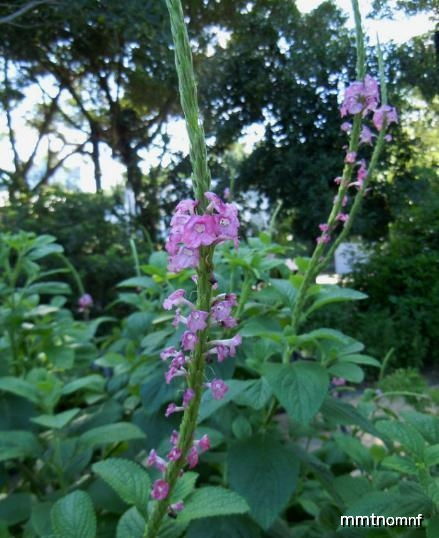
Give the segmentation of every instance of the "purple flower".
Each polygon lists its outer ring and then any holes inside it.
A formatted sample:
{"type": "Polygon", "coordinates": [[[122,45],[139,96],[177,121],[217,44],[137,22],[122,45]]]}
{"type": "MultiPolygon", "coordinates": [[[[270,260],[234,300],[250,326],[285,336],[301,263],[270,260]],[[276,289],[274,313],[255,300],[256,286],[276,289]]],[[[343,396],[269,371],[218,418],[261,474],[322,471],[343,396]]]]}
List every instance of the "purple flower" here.
{"type": "Polygon", "coordinates": [[[209,313],[204,311],[198,310],[193,310],[189,316],[187,321],[187,325],[190,331],[194,333],[198,331],[203,330],[208,326],[206,321],[208,317],[209,313]]]}
{"type": "Polygon", "coordinates": [[[195,209],[199,202],[191,199],[184,199],[186,200],[181,200],[177,205],[174,211],[174,214],[188,214],[193,215],[195,209]]]}
{"type": "Polygon", "coordinates": [[[170,437],[170,441],[173,446],[176,446],[179,442],[179,435],[178,431],[174,430],[173,431],[170,437]]]}
{"type": "Polygon", "coordinates": [[[374,136],[375,136],[372,132],[367,126],[363,126],[361,131],[360,138],[360,143],[364,143],[371,144],[374,136]]]}
{"type": "Polygon", "coordinates": [[[192,446],[188,453],[187,460],[190,469],[194,468],[198,463],[199,459],[198,453],[196,447],[192,446]]]}
{"type": "Polygon", "coordinates": [[[326,223],[322,223],[324,224],[319,224],[319,227],[320,231],[325,232],[327,232],[329,229],[329,225],[326,223]]]}
{"type": "Polygon", "coordinates": [[[331,238],[329,234],[323,233],[321,236],[316,239],[317,243],[320,244],[325,244],[330,242],[331,238]]]}
{"type": "Polygon", "coordinates": [[[166,348],[160,353],[161,360],[166,361],[168,358],[176,356],[179,352],[177,351],[175,347],[171,346],[166,348]]]}
{"type": "Polygon", "coordinates": [[[223,398],[229,389],[229,387],[220,379],[215,379],[210,382],[211,383],[206,383],[206,387],[210,388],[212,395],[214,399],[219,400],[223,399],[223,398]]]}
{"type": "Polygon", "coordinates": [[[185,390],[183,397],[183,407],[185,408],[189,405],[190,401],[194,398],[195,394],[194,390],[190,388],[189,388],[185,390]]]}
{"type": "Polygon", "coordinates": [[[176,404],[174,403],[170,403],[167,407],[165,414],[165,417],[169,417],[172,414],[178,412],[184,411],[184,408],[182,407],[176,406],[176,404]]]}
{"type": "Polygon", "coordinates": [[[333,377],[331,381],[332,385],[335,386],[342,386],[346,384],[346,379],[339,377],[333,377]]]}
{"type": "Polygon", "coordinates": [[[210,449],[211,445],[210,444],[210,440],[207,434],[204,434],[199,440],[194,442],[195,445],[200,452],[201,453],[205,452],[210,449]]]}
{"type": "Polygon", "coordinates": [[[340,127],[342,131],[348,133],[350,132],[352,128],[352,124],[349,122],[343,122],[340,127]]]}
{"type": "Polygon", "coordinates": [[[188,248],[197,248],[203,245],[208,246],[214,243],[217,238],[217,228],[215,220],[212,215],[204,215],[202,216],[192,216],[186,224],[184,230],[182,237],[182,241],[188,248]]]}
{"type": "Polygon", "coordinates": [[[349,218],[349,215],[344,213],[340,213],[336,216],[336,220],[343,222],[347,222],[349,218]]]}
{"type": "Polygon", "coordinates": [[[165,480],[161,479],[154,481],[153,488],[151,494],[152,498],[156,500],[161,500],[165,499],[168,495],[169,491],[169,485],[165,480]]]}
{"type": "Polygon", "coordinates": [[[168,454],[167,457],[170,461],[176,461],[181,458],[182,453],[180,449],[174,446],[168,454]]]}
{"type": "Polygon", "coordinates": [[[382,130],[384,126],[387,127],[392,123],[398,123],[398,118],[397,113],[395,108],[388,105],[383,105],[374,112],[373,118],[373,122],[378,131],[382,130]]]}
{"type": "Polygon", "coordinates": [[[186,330],[183,334],[182,339],[182,345],[184,350],[186,350],[191,351],[195,349],[195,346],[198,340],[197,336],[193,332],[187,331],[186,330]]]}
{"type": "Polygon", "coordinates": [[[91,295],[87,293],[84,293],[78,300],[78,307],[79,305],[78,311],[81,312],[85,311],[89,309],[93,306],[93,299],[91,295]]]}
{"type": "Polygon", "coordinates": [[[163,472],[165,471],[167,467],[167,463],[163,458],[159,457],[154,449],[151,449],[145,465],[154,467],[160,471],[163,472]]]}
{"type": "Polygon", "coordinates": [[[168,509],[170,513],[175,514],[183,510],[184,508],[184,502],[182,501],[178,501],[178,502],[171,504],[168,509]]]}
{"type": "Polygon", "coordinates": [[[171,366],[165,374],[165,378],[167,385],[171,382],[173,378],[178,377],[185,376],[187,372],[184,368],[177,368],[173,366],[171,366]]]}
{"type": "Polygon", "coordinates": [[[199,261],[199,250],[196,248],[190,248],[186,246],[180,246],[177,251],[170,256],[168,263],[168,270],[172,272],[179,272],[186,268],[197,268],[199,261]]]}
{"type": "Polygon", "coordinates": [[[211,346],[209,353],[216,353],[218,357],[218,361],[221,362],[229,356],[235,356],[236,352],[236,347],[241,344],[242,340],[241,335],[237,334],[233,338],[229,339],[219,340],[214,340],[209,342],[209,346],[211,346]]]}
{"type": "Polygon", "coordinates": [[[352,151],[348,152],[347,151],[344,162],[347,164],[354,164],[356,160],[357,156],[356,152],[352,151]]]}
{"type": "Polygon", "coordinates": [[[356,81],[350,84],[346,90],[343,102],[340,109],[342,118],[348,114],[354,115],[362,112],[364,116],[369,111],[373,111],[377,108],[379,99],[378,82],[368,74],[363,81],[356,81]]]}
{"type": "Polygon", "coordinates": [[[169,296],[163,303],[163,308],[166,310],[170,310],[175,307],[187,303],[192,304],[184,298],[185,293],[186,293],[184,289],[178,289],[169,295],[169,296]]]}
{"type": "Polygon", "coordinates": [[[218,301],[212,306],[211,310],[213,317],[216,321],[223,321],[230,317],[231,310],[236,303],[236,300],[225,300],[223,301],[218,301]]]}

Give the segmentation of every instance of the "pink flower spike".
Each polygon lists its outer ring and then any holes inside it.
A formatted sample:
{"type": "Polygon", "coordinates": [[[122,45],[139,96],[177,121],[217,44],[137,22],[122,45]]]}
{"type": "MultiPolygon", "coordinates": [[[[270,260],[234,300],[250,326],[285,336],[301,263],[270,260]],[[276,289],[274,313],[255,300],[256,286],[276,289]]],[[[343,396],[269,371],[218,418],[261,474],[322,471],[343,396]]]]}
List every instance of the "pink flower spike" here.
{"type": "Polygon", "coordinates": [[[188,464],[190,469],[194,468],[198,463],[199,459],[198,453],[196,447],[192,446],[188,454],[187,459],[188,464]]]}
{"type": "Polygon", "coordinates": [[[163,472],[165,471],[167,467],[167,463],[163,458],[159,457],[154,449],[151,449],[145,465],[154,467],[160,471],[163,472]]]}
{"type": "Polygon", "coordinates": [[[206,383],[206,387],[210,388],[212,395],[214,399],[219,400],[223,399],[229,388],[221,379],[215,379],[210,382],[211,383],[206,383]]]}
{"type": "Polygon", "coordinates": [[[378,105],[379,97],[378,83],[374,78],[369,75],[366,75],[364,81],[356,81],[350,84],[345,91],[344,99],[340,110],[342,118],[348,114],[354,115],[362,112],[365,116],[368,111],[372,111],[376,109],[378,105]]]}
{"type": "Polygon", "coordinates": [[[321,230],[319,231],[326,232],[329,230],[329,225],[326,223],[322,224],[319,224],[319,228],[321,230]]]}
{"type": "Polygon", "coordinates": [[[183,407],[185,408],[189,405],[190,401],[194,398],[195,394],[194,390],[190,388],[189,388],[185,390],[183,397],[183,407]]]}
{"type": "Polygon", "coordinates": [[[180,448],[175,447],[171,449],[172,450],[168,453],[167,457],[169,461],[176,461],[181,458],[182,453],[180,448]]]}
{"type": "Polygon", "coordinates": [[[347,164],[354,164],[356,160],[357,156],[356,152],[350,151],[352,152],[347,152],[346,156],[345,157],[345,161],[343,161],[347,164]]]}
{"type": "Polygon", "coordinates": [[[204,215],[200,216],[196,215],[191,217],[187,223],[186,223],[182,237],[182,241],[188,248],[197,248],[203,245],[208,246],[214,243],[217,238],[217,225],[212,215],[204,215]]]}
{"type": "Polygon", "coordinates": [[[193,332],[187,331],[186,330],[183,334],[182,339],[182,345],[184,350],[190,351],[194,350],[196,344],[198,340],[197,336],[193,332]]]}
{"type": "Polygon", "coordinates": [[[203,311],[199,310],[193,310],[189,316],[187,321],[187,325],[190,331],[194,333],[201,330],[206,329],[207,325],[208,312],[203,311]]]}
{"type": "Polygon", "coordinates": [[[172,414],[178,412],[184,411],[184,408],[182,407],[176,406],[176,404],[174,403],[170,403],[167,407],[165,414],[165,417],[169,417],[172,414]]]}
{"type": "Polygon", "coordinates": [[[153,487],[151,494],[152,498],[156,500],[161,500],[165,499],[168,495],[169,491],[169,485],[165,480],[159,479],[154,482],[153,487]]]}

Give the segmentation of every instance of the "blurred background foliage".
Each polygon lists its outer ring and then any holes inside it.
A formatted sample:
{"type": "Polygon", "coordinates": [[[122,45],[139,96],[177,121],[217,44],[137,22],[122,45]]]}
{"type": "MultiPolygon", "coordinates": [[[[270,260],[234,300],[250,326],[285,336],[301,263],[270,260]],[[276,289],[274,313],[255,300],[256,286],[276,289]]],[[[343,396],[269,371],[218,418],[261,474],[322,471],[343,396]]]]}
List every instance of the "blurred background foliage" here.
{"type": "MultiPolygon", "coordinates": [[[[172,142],[170,126],[181,118],[169,27],[164,2],[132,0],[122,3],[115,0],[57,0],[27,4],[17,0],[0,5],[2,39],[0,45],[1,69],[0,101],[4,116],[1,143],[10,160],[0,168],[1,201],[0,224],[2,231],[22,230],[53,234],[95,298],[97,309],[104,309],[115,299],[115,284],[134,273],[130,238],[135,238],[141,263],[163,239],[164,226],[177,198],[189,195],[187,178],[190,170],[187,155],[172,142]],[[110,193],[104,162],[110,154],[122,171],[123,183],[110,193]],[[82,192],[75,182],[75,165],[81,160],[87,162],[93,192],[82,192]],[[23,142],[23,131],[17,128],[17,115],[28,98],[35,101],[23,119],[30,137],[23,142]]],[[[215,185],[219,192],[229,186],[245,217],[244,236],[267,224],[272,213],[279,207],[273,236],[279,242],[306,253],[314,243],[318,224],[326,219],[334,193],[333,179],[340,173],[345,137],[341,131],[337,97],[343,87],[354,75],[354,35],[346,25],[346,16],[329,0],[310,13],[301,13],[292,0],[224,0],[217,2],[186,0],[184,5],[188,18],[215,185]],[[248,148],[242,138],[256,128],[260,138],[248,148]]],[[[434,364],[439,315],[437,299],[438,265],[438,142],[439,32],[430,32],[400,45],[384,44],[390,100],[399,110],[400,120],[352,234],[371,248],[370,260],[353,274],[349,284],[369,294],[369,300],[343,310],[335,309],[330,323],[349,325],[353,334],[381,356],[393,347],[400,366],[434,364]]],[[[375,0],[371,16],[390,18],[396,8],[411,14],[425,12],[438,15],[435,2],[375,0]]]]}

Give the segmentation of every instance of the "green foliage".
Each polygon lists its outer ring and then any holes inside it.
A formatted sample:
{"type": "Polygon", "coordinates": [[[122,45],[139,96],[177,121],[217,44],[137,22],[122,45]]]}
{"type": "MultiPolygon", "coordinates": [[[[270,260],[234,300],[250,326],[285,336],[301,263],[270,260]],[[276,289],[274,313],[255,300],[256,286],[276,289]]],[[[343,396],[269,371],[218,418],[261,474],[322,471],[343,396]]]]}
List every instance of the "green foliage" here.
{"type": "Polygon", "coordinates": [[[55,503],[52,509],[51,514],[52,525],[54,530],[57,535],[67,538],[96,538],[96,519],[91,499],[85,492],[79,491],[75,491],[55,503]]]}

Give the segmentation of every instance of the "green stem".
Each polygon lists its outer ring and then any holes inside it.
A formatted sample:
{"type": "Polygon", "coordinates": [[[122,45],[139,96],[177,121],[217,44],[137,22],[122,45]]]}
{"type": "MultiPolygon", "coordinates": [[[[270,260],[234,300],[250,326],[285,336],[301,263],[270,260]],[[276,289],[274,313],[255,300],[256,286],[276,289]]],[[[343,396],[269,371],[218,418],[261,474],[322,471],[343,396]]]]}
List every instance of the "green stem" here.
{"type": "MultiPolygon", "coordinates": [[[[185,117],[190,143],[190,157],[193,170],[193,187],[195,196],[198,201],[198,211],[202,212],[206,209],[207,205],[204,193],[210,189],[210,174],[207,162],[207,155],[204,132],[199,116],[195,78],[189,41],[180,0],[166,0],[170,18],[172,34],[175,46],[175,57],[181,103],[185,117]]],[[[184,412],[182,421],[179,431],[179,447],[181,451],[180,459],[169,464],[164,477],[169,486],[169,492],[165,500],[155,501],[143,535],[144,538],[155,538],[159,532],[162,520],[168,509],[169,501],[181,471],[184,467],[188,453],[192,445],[194,433],[196,428],[204,381],[205,361],[209,326],[198,334],[199,338],[192,356],[189,368],[187,382],[195,394],[188,407],[184,412]]],[[[200,261],[197,271],[197,301],[196,306],[198,310],[209,311],[212,296],[213,252],[213,247],[205,247],[200,249],[200,261]]]]}

